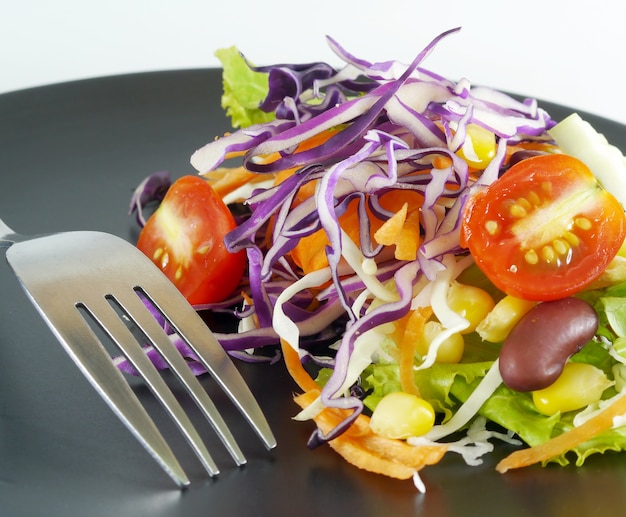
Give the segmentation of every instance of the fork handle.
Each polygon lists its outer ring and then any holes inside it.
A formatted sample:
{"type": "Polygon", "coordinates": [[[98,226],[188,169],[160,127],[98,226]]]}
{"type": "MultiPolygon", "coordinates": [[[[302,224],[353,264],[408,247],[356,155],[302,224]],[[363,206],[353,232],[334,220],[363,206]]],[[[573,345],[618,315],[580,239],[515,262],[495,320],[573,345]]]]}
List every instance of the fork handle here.
{"type": "Polygon", "coordinates": [[[25,240],[24,237],[16,233],[0,219],[0,248],[8,248],[13,244],[22,240],[25,240]]]}

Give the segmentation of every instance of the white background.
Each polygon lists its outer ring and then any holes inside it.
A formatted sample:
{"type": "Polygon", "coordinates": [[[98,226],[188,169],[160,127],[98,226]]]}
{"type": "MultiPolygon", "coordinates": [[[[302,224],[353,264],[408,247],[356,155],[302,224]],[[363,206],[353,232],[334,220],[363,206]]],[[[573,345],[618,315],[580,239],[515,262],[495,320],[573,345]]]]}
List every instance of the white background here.
{"type": "Polygon", "coordinates": [[[522,2],[474,0],[306,0],[100,0],[0,0],[0,93],[58,82],[120,73],[220,66],[212,53],[218,48],[235,44],[255,65],[322,60],[338,65],[324,38],[329,34],[353,54],[369,61],[397,59],[408,63],[437,33],[461,25],[461,32],[443,41],[424,66],[452,79],[467,78],[475,84],[483,84],[558,103],[626,123],[626,75],[623,52],[626,48],[626,30],[621,3],[610,0],[526,0],[522,2]]]}

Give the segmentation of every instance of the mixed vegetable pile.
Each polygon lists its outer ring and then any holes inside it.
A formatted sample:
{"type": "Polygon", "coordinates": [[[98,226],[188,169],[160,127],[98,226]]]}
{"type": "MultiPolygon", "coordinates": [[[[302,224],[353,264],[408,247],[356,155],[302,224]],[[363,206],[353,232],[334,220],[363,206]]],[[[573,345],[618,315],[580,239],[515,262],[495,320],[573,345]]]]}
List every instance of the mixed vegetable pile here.
{"type": "MultiPolygon", "coordinates": [[[[346,65],[338,70],[325,63],[254,67],[234,47],[217,52],[225,70],[223,104],[236,129],[195,151],[190,161],[200,174],[180,178],[171,185],[168,174],[153,174],[139,186],[130,204],[143,227],[137,246],[155,261],[198,309],[231,314],[238,322],[237,332],[216,334],[231,355],[250,361],[276,361],[279,354],[303,393],[295,399],[302,409],[296,418],[317,423],[309,447],[327,443],[347,460],[364,469],[421,484],[417,471],[456,451],[472,466],[493,449],[493,439],[519,444],[519,449],[497,465],[499,472],[535,463],[575,461],[580,466],[590,454],[626,449],[626,248],[625,247],[626,168],[623,155],[575,113],[557,124],[533,99],[521,101],[491,89],[444,78],[421,66],[438,42],[458,28],[437,36],[408,66],[395,61],[372,63],[353,56],[330,38],[327,43],[346,65]],[[156,199],[161,203],[147,221],[142,218],[145,204],[156,199]]],[[[192,354],[172,335],[200,375],[192,354]]],[[[123,360],[119,368],[133,372],[123,360]]]]}

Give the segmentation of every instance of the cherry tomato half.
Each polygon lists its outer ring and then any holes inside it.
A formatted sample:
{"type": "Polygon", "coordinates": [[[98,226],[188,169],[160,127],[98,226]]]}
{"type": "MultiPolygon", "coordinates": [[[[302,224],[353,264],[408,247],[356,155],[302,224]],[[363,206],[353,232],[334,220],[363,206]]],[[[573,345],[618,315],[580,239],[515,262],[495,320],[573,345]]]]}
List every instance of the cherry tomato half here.
{"type": "Polygon", "coordinates": [[[234,219],[228,208],[207,182],[198,176],[184,176],[173,183],[160,205],[146,223],[139,236],[137,247],[153,261],[176,286],[191,304],[201,304],[221,301],[229,296],[241,281],[246,265],[245,252],[231,253],[225,248],[224,236],[236,226],[234,219]]]}
{"type": "Polygon", "coordinates": [[[606,267],[616,254],[624,240],[626,227],[623,207],[610,193],[602,188],[590,170],[578,159],[562,154],[551,154],[529,158],[514,165],[490,186],[470,199],[464,213],[460,244],[469,249],[477,265],[498,288],[508,294],[522,298],[542,301],[566,297],[579,291],[593,281],[606,267]]]}

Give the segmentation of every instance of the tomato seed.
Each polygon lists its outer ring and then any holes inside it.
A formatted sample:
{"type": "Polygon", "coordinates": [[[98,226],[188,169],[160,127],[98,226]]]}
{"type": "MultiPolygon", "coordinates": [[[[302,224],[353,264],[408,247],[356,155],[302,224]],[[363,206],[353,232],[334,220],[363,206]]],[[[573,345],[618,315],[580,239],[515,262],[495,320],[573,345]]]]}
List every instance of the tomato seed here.
{"type": "Polygon", "coordinates": [[[535,250],[531,249],[532,250],[527,251],[524,257],[527,263],[531,265],[535,265],[538,264],[539,260],[538,256],[535,250]]]}
{"type": "Polygon", "coordinates": [[[549,264],[555,261],[556,257],[556,255],[555,251],[553,247],[549,245],[547,245],[542,248],[541,252],[541,256],[543,260],[549,264]]]}
{"type": "Polygon", "coordinates": [[[522,218],[526,216],[527,215],[527,211],[521,204],[517,203],[511,206],[509,211],[511,216],[517,218],[522,218]]]}
{"type": "Polygon", "coordinates": [[[496,235],[499,231],[499,225],[497,221],[492,220],[488,220],[485,224],[485,228],[487,232],[491,235],[496,235]]]}
{"type": "Polygon", "coordinates": [[[527,197],[532,205],[537,206],[541,205],[541,200],[539,196],[534,191],[530,191],[527,197]]]}
{"type": "Polygon", "coordinates": [[[582,217],[577,217],[574,222],[576,226],[577,227],[582,230],[589,230],[592,228],[592,224],[590,220],[588,218],[582,217]]]}
{"type": "Polygon", "coordinates": [[[567,241],[567,242],[573,246],[578,246],[580,243],[580,239],[574,233],[570,232],[566,232],[563,236],[567,241]]]}
{"type": "Polygon", "coordinates": [[[556,239],[553,241],[553,245],[556,252],[560,255],[565,255],[569,252],[570,248],[569,244],[566,242],[560,239],[556,239]]]}

